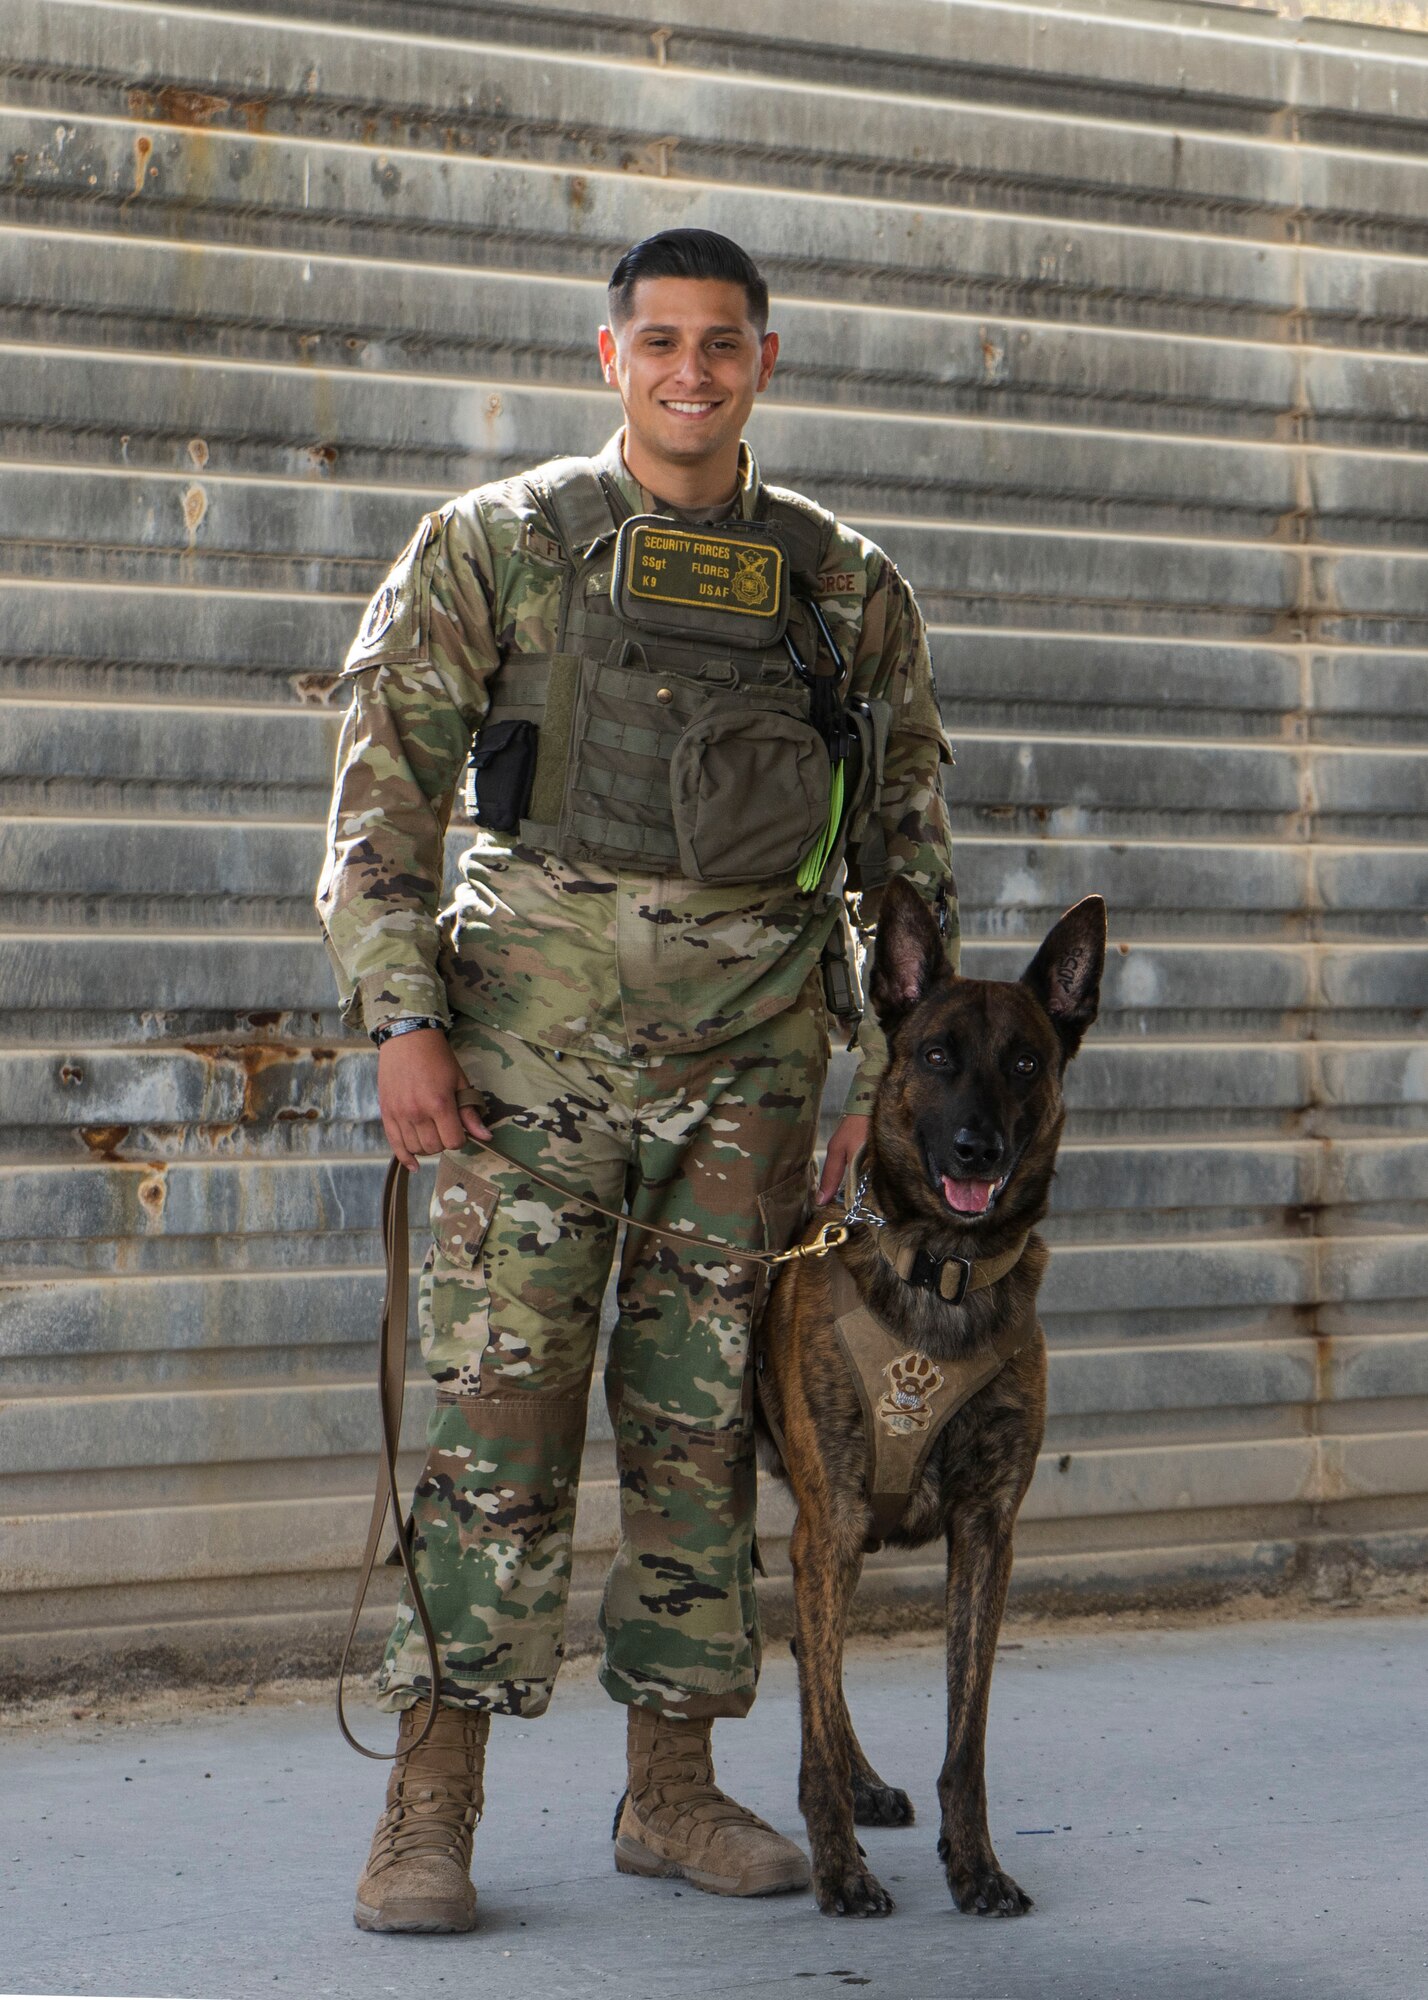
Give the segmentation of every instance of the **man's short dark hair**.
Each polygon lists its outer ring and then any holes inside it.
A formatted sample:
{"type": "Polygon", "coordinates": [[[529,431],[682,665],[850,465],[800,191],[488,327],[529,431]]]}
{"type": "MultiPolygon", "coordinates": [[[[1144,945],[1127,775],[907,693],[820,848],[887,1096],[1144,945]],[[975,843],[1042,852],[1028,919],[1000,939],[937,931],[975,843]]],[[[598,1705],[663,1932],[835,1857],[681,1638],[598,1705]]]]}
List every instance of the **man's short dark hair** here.
{"type": "Polygon", "coordinates": [[[643,279],[667,277],[723,281],[743,286],[750,318],[761,333],[766,329],[769,312],[768,285],[748,253],[730,239],[714,231],[696,228],[675,228],[643,238],[624,253],[612,273],[608,283],[610,325],[623,324],[632,314],[635,286],[643,279]]]}

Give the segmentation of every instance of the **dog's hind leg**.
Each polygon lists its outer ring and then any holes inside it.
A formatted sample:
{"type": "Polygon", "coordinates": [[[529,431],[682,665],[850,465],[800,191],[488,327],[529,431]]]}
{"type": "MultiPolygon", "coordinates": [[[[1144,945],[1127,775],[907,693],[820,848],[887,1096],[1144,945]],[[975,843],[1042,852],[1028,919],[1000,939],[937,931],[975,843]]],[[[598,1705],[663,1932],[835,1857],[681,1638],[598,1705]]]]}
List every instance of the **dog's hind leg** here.
{"type": "MultiPolygon", "coordinates": [[[[886,1784],[871,1765],[855,1733],[846,1703],[846,1691],[840,1679],[839,1692],[849,1748],[854,1823],[861,1826],[895,1827],[914,1824],[915,1815],[911,1800],[905,1791],[886,1784]]],[[[853,1574],[848,1594],[850,1604],[856,1588],[862,1566],[860,1558],[853,1574]]]]}
{"type": "Polygon", "coordinates": [[[959,1508],[949,1532],[946,1607],[948,1738],[946,1758],[937,1784],[942,1811],[938,1848],[953,1898],[964,1912],[1017,1917],[1031,1907],[1031,1898],[1000,1868],[988,1832],[985,1775],[985,1738],[991,1678],[1012,1566],[1012,1525],[1016,1514],[992,1503],[959,1508]]]}
{"type": "Polygon", "coordinates": [[[894,1827],[912,1825],[915,1819],[915,1812],[908,1794],[903,1790],[885,1783],[868,1761],[849,1723],[854,1823],[860,1826],[894,1827]]]}
{"type": "Polygon", "coordinates": [[[831,1521],[814,1521],[804,1498],[791,1539],[802,1735],[799,1799],[812,1847],[813,1886],[820,1909],[826,1914],[880,1916],[890,1913],[894,1902],[867,1867],[854,1833],[855,1761],[872,1775],[853,1734],[842,1689],[843,1645],[848,1611],[860,1566],[858,1551],[841,1549],[831,1521]]]}

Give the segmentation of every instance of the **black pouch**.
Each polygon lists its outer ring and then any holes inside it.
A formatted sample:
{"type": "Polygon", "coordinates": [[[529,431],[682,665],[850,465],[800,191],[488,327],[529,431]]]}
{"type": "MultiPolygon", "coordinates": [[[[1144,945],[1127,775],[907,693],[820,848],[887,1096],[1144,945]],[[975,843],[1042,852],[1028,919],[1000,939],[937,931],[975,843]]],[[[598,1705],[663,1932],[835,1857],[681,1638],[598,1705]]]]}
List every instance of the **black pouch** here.
{"type": "Polygon", "coordinates": [[[477,825],[504,832],[515,831],[528,811],[535,772],[538,741],[538,726],[531,720],[507,720],[488,725],[479,732],[473,744],[468,767],[468,810],[477,825]]]}

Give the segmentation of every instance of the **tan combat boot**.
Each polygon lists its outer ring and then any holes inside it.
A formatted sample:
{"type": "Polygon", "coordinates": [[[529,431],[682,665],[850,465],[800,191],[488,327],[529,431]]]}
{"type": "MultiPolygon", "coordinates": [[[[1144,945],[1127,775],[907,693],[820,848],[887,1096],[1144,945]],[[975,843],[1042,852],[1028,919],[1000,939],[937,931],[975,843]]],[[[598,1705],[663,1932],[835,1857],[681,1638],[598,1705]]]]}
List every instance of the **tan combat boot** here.
{"type": "Polygon", "coordinates": [[[726,1796],[714,1785],[710,1722],[663,1716],[633,1705],[628,1709],[628,1789],[615,1825],[615,1860],[618,1871],[647,1876],[682,1877],[699,1889],[722,1895],[756,1896],[808,1887],[810,1868],[800,1848],[726,1796]]]}
{"type": "Polygon", "coordinates": [[[397,1756],[388,1783],[386,1805],[377,1826],[364,1873],[357,1884],[355,1923],[366,1931],[425,1933],[467,1932],[475,1926],[477,1896],[470,1877],[473,1832],[484,1804],[483,1773],[490,1713],[439,1704],[435,1724],[425,1743],[413,1749],[428,1710],[421,1702],[400,1716],[397,1756]]]}

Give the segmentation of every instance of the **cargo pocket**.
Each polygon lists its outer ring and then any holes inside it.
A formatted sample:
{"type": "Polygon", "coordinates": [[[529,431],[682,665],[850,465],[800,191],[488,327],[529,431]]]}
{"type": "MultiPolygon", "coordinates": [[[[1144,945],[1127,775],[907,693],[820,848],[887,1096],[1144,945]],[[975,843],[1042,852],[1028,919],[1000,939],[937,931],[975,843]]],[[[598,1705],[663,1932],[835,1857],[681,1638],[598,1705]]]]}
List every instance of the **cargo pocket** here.
{"type": "MultiPolygon", "coordinates": [[[[774,1185],[757,1198],[762,1230],[762,1248],[776,1252],[788,1248],[799,1234],[810,1210],[812,1187],[812,1164],[811,1160],[804,1168],[774,1185]]],[[[756,1325],[768,1297],[775,1271],[766,1265],[759,1265],[754,1294],[752,1321],[756,1325]]]]}
{"type": "Polygon", "coordinates": [[[483,1360],[490,1343],[490,1294],[486,1264],[487,1235],[499,1204],[499,1187],[486,1171],[481,1152],[446,1152],[439,1160],[430,1209],[432,1244],[420,1278],[419,1307],[422,1358],[440,1394],[478,1394],[483,1360]]]}
{"type": "Polygon", "coordinates": [[[441,1255],[451,1264],[469,1271],[479,1267],[484,1241],[499,1202],[499,1190],[495,1183],[480,1171],[480,1156],[448,1152],[440,1157],[430,1211],[433,1239],[441,1255]]]}

